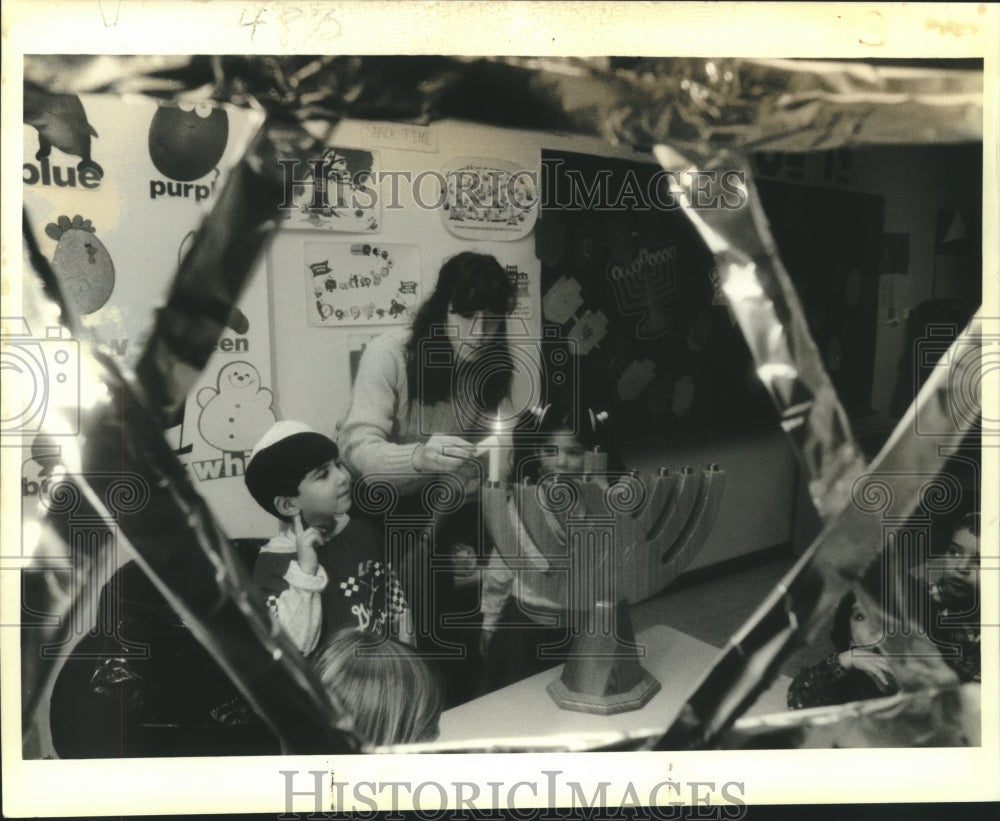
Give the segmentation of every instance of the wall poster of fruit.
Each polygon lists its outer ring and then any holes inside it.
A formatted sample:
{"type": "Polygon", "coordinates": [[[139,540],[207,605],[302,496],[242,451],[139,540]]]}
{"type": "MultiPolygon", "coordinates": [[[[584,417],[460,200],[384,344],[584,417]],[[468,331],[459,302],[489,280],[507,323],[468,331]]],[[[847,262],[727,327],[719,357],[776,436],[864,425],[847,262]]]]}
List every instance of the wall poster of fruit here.
{"type": "MultiPolygon", "coordinates": [[[[232,169],[261,125],[263,117],[257,112],[204,102],[171,105],[99,95],[54,94],[29,86],[25,92],[23,119],[23,200],[28,222],[42,255],[49,261],[69,307],[82,329],[80,342],[93,344],[127,370],[135,366],[153,323],[155,308],[161,304],[199,225],[215,203],[232,169]]],[[[225,527],[240,536],[256,507],[243,487],[242,475],[248,450],[275,418],[270,388],[270,340],[266,276],[261,265],[226,322],[216,350],[189,396],[181,423],[165,434],[225,527]]],[[[30,459],[24,471],[42,470],[30,459]]],[[[31,334],[44,336],[45,329],[30,328],[31,334]]]]}

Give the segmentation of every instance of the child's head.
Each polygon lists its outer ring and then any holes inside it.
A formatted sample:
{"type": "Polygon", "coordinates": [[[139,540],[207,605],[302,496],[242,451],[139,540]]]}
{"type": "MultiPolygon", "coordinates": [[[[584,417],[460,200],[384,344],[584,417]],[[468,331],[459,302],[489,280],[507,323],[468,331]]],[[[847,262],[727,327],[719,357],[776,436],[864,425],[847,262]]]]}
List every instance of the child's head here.
{"type": "Polygon", "coordinates": [[[443,683],[438,672],[408,646],[396,641],[352,628],[339,631],[317,654],[313,662],[314,669],[324,685],[343,705],[350,712],[357,730],[366,740],[375,745],[410,743],[434,740],[438,734],[438,722],[443,706],[443,683]]]}
{"type": "Polygon", "coordinates": [[[853,592],[848,592],[842,599],[835,614],[831,638],[835,648],[839,652],[849,650],[853,647],[864,647],[876,645],[882,640],[884,632],[884,618],[882,612],[864,606],[853,592]]]}
{"type": "Polygon", "coordinates": [[[611,463],[615,456],[611,451],[609,419],[607,412],[583,408],[579,409],[548,407],[535,409],[532,414],[533,418],[525,421],[525,428],[531,431],[530,435],[522,438],[518,451],[522,474],[534,479],[553,474],[577,474],[584,472],[585,454],[597,447],[609,454],[609,470],[617,470],[617,465],[611,463]]]}
{"type": "Polygon", "coordinates": [[[946,559],[938,584],[947,599],[956,605],[971,606],[975,601],[978,594],[979,582],[980,547],[979,542],[980,522],[978,513],[971,513],[963,517],[953,529],[946,551],[946,559]]]}
{"type": "Polygon", "coordinates": [[[300,422],[282,421],[274,424],[254,447],[245,472],[245,482],[250,493],[265,510],[285,521],[290,521],[300,512],[307,525],[321,525],[351,509],[350,474],[340,463],[337,445],[329,438],[300,422]]]}

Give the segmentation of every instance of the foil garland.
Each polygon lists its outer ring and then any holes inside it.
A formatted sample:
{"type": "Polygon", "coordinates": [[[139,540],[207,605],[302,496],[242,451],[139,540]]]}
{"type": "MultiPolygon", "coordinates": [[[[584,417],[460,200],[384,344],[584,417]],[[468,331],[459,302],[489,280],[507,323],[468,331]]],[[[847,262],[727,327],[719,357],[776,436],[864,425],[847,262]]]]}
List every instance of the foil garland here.
{"type": "MultiPolygon", "coordinates": [[[[828,527],[730,645],[657,747],[678,749],[713,747],[774,673],[791,648],[813,637],[823,613],[877,558],[880,533],[849,504],[851,491],[866,469],[768,232],[744,157],[752,150],[804,151],[856,145],[954,142],[982,139],[982,72],[815,62],[681,59],[583,60],[412,58],[30,57],[25,59],[25,76],[55,91],[139,93],[176,98],[212,98],[267,110],[270,145],[306,156],[343,116],[421,122],[453,116],[517,127],[561,129],[598,136],[642,150],[655,147],[665,166],[736,167],[745,170],[749,207],[736,212],[689,213],[718,260],[723,285],[764,381],[808,472],[811,495],[828,527]],[[485,114],[478,101],[510,87],[519,90],[518,102],[485,114]]],[[[162,439],[160,428],[171,420],[223,325],[220,321],[272,229],[265,178],[266,152],[241,172],[224,209],[216,211],[184,264],[132,385],[105,359],[98,364],[103,387],[86,415],[78,470],[68,472],[90,514],[110,531],[120,529],[125,543],[205,645],[221,655],[231,676],[293,751],[359,749],[341,717],[247,593],[250,585],[205,506],[162,439]],[[147,507],[118,521],[103,500],[113,476],[126,463],[151,491],[147,507]],[[206,585],[190,589],[191,577],[206,585]]],[[[948,413],[949,375],[937,372],[869,470],[937,469],[939,440],[918,440],[910,431],[917,409],[934,414],[944,437],[954,444],[965,430],[948,413]]],[[[86,588],[101,579],[103,557],[88,565],[83,588],[59,598],[74,585],[41,559],[35,570],[24,571],[27,588],[51,592],[53,612],[79,609],[86,588]]],[[[33,664],[41,644],[59,642],[51,630],[23,631],[22,678],[26,693],[40,692],[49,668],[33,664]]],[[[65,520],[44,529],[50,547],[67,546],[65,520]]],[[[898,481],[892,491],[905,504],[915,502],[921,487],[898,481]]],[[[919,673],[946,683],[944,666],[932,664],[919,673]]],[[[620,748],[652,744],[622,737],[620,748]]],[[[24,723],[35,721],[30,695],[24,723]]],[[[589,747],[607,750],[607,739],[589,747]]]]}

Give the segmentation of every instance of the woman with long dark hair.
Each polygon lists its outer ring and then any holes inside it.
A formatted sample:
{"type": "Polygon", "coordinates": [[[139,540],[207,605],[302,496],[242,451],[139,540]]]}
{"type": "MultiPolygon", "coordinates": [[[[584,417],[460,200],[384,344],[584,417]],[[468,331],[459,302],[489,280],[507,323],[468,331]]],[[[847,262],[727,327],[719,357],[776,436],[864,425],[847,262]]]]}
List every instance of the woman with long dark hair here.
{"type": "Polygon", "coordinates": [[[506,319],[515,306],[515,288],[501,265],[492,256],[465,251],[445,261],[432,294],[421,305],[409,328],[385,334],[370,342],[361,359],[349,411],[340,437],[345,461],[359,477],[377,474],[387,479],[402,495],[417,492],[433,474],[447,473],[469,478],[476,469],[467,459],[472,443],[491,431],[491,421],[508,411],[512,372],[506,337],[506,319]]]}
{"type": "Polygon", "coordinates": [[[358,509],[365,509],[365,483],[388,483],[399,497],[391,514],[433,523],[432,539],[416,539],[409,556],[403,556],[400,571],[407,598],[417,606],[417,647],[442,656],[461,648],[462,659],[443,665],[450,706],[472,697],[478,674],[477,632],[478,588],[474,567],[485,562],[491,547],[482,543],[485,532],[479,513],[479,487],[485,476],[484,466],[476,460],[475,444],[493,432],[496,419],[514,419],[510,398],[513,373],[507,335],[507,318],[516,305],[516,290],[505,270],[493,256],[465,251],[445,261],[433,291],[418,309],[410,327],[386,333],[372,341],[364,351],[355,381],[351,404],[340,438],[342,458],[359,480],[358,509]],[[443,481],[453,492],[443,494],[459,501],[442,512],[432,510],[422,493],[433,480],[443,481]],[[442,570],[450,561],[464,570],[465,589],[456,584],[456,575],[442,570]],[[453,617],[451,627],[443,622],[445,612],[453,617]],[[429,624],[421,625],[422,614],[429,614],[429,624]],[[453,626],[457,617],[463,625],[453,626]]]}

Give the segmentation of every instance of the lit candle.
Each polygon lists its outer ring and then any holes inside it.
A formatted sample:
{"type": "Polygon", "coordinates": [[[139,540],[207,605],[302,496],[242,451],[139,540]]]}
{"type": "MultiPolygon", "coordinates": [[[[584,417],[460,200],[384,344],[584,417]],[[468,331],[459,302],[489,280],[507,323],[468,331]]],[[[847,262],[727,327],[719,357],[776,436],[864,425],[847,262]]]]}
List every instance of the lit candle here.
{"type": "Polygon", "coordinates": [[[498,413],[497,418],[494,424],[493,445],[490,450],[489,456],[488,475],[488,479],[490,483],[500,483],[501,461],[501,447],[500,447],[502,428],[502,424],[498,413]]]}

